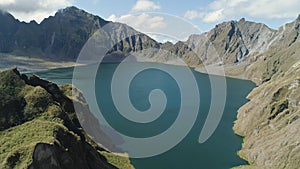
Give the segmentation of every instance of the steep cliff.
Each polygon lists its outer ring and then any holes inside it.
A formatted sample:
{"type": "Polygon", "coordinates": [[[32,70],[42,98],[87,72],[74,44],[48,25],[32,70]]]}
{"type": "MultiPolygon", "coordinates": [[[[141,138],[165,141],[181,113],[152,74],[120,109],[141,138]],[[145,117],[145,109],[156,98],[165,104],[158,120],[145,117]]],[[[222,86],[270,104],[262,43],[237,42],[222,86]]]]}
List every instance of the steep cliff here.
{"type": "Polygon", "coordinates": [[[240,108],[238,112],[238,119],[233,127],[236,133],[244,137],[244,141],[242,149],[239,153],[240,156],[247,160],[252,168],[278,168],[295,169],[300,167],[299,159],[300,157],[300,141],[299,143],[300,133],[299,131],[300,123],[299,119],[300,115],[300,63],[299,22],[299,16],[295,21],[287,24],[280,29],[272,47],[266,52],[261,54],[258,58],[247,70],[247,76],[258,84],[259,86],[252,91],[248,97],[250,100],[247,104],[240,108]]]}
{"type": "Polygon", "coordinates": [[[200,35],[191,35],[186,43],[193,48],[197,54],[207,65],[211,64],[215,64],[218,57],[221,62],[220,64],[227,65],[231,65],[243,62],[250,56],[257,55],[269,49],[268,43],[275,37],[276,31],[269,28],[265,25],[261,23],[256,23],[248,21],[242,19],[238,21],[225,22],[218,25],[214,28],[208,32],[200,35]]]}
{"type": "Polygon", "coordinates": [[[0,31],[0,52],[13,54],[17,55],[37,57],[61,61],[62,60],[70,60],[75,61],[82,47],[93,34],[98,30],[100,30],[98,33],[99,38],[108,39],[115,39],[116,42],[112,40],[111,43],[117,43],[111,51],[127,53],[152,46],[156,46],[159,44],[149,37],[139,32],[124,24],[108,22],[97,16],[88,13],[75,7],[69,7],[58,11],[55,15],[44,20],[39,24],[33,21],[29,23],[20,22],[11,15],[5,12],[0,11],[0,21],[6,26],[1,26],[0,31]],[[106,24],[110,24],[111,31],[109,32],[102,29],[106,24]]]}
{"type": "MultiPolygon", "coordinates": [[[[83,131],[74,110],[73,103],[82,110],[80,118],[82,118],[88,122],[95,119],[89,110],[85,101],[80,92],[71,85],[59,86],[50,82],[41,79],[36,76],[28,78],[24,75],[21,75],[15,68],[0,73],[0,132],[0,168],[29,168],[33,169],[44,168],[68,168],[73,169],[78,168],[98,168],[133,168],[130,163],[129,159],[111,154],[90,139],[88,135],[89,131],[83,131]],[[72,91],[76,92],[74,97],[69,96],[72,91]]],[[[103,141],[110,141],[103,133],[102,138],[97,138],[103,141]]],[[[101,132],[100,128],[94,127],[101,132]]]]}

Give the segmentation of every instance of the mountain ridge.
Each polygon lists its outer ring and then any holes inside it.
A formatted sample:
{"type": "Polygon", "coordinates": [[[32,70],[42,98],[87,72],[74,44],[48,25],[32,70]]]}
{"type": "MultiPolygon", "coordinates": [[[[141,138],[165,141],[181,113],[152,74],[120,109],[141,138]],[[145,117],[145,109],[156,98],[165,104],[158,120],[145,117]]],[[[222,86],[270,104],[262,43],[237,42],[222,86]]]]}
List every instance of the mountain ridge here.
{"type": "MultiPolygon", "coordinates": [[[[95,16],[73,6],[58,11],[55,15],[45,19],[39,24],[35,22],[26,23],[20,22],[7,13],[9,19],[14,21],[13,24],[6,24],[18,28],[8,30],[13,31],[9,33],[4,29],[0,29],[0,37],[4,35],[9,36],[2,40],[0,39],[0,52],[16,55],[22,55],[60,61],[76,61],[81,49],[90,37],[99,29],[100,38],[105,39],[114,46],[109,50],[108,57],[103,61],[112,62],[119,62],[132,52],[142,52],[146,49],[156,48],[158,52],[147,52],[143,54],[146,61],[150,61],[167,63],[171,60],[181,59],[189,66],[202,68],[205,66],[214,64],[217,62],[222,65],[228,65],[245,64],[249,65],[260,55],[272,47],[280,42],[280,36],[285,36],[287,31],[286,28],[291,29],[291,25],[287,24],[278,30],[271,29],[266,24],[247,21],[243,18],[238,21],[228,21],[217,25],[211,30],[203,34],[190,36],[187,41],[174,44],[162,43],[157,42],[148,36],[140,32],[136,31],[131,27],[125,24],[106,21],[98,16],[95,16]],[[160,51],[169,51],[174,57],[168,58],[162,57],[160,51]],[[101,29],[108,24],[111,27],[109,31],[101,29]]],[[[224,71],[231,76],[232,68],[224,71]]],[[[290,24],[296,23],[299,18],[290,24]]],[[[239,76],[233,74],[232,76],[239,76]]]]}

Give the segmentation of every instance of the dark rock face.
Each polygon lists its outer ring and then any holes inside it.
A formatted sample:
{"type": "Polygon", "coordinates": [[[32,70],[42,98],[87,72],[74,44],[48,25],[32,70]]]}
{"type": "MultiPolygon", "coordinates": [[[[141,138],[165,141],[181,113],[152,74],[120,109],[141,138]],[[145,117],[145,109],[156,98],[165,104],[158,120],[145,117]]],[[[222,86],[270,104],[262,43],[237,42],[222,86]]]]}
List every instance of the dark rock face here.
{"type": "Polygon", "coordinates": [[[1,26],[0,31],[0,52],[5,53],[10,53],[20,55],[36,56],[56,60],[68,60],[75,61],[82,47],[93,34],[107,24],[110,23],[113,31],[111,32],[100,31],[100,38],[108,39],[112,38],[117,40],[116,45],[110,50],[112,51],[126,53],[141,50],[144,48],[158,46],[159,44],[147,36],[136,31],[130,27],[124,24],[108,22],[97,16],[88,13],[75,7],[68,7],[68,8],[60,10],[52,17],[52,16],[46,19],[39,24],[35,22],[25,23],[14,19],[13,16],[7,13],[1,12],[0,17],[0,21],[6,26],[1,26]]]}
{"type": "Polygon", "coordinates": [[[235,21],[225,22],[218,25],[210,31],[201,35],[194,35],[190,36],[187,42],[202,60],[204,62],[207,64],[215,64],[217,59],[215,58],[219,57],[223,64],[227,65],[231,65],[235,63],[240,63],[246,60],[249,56],[257,55],[266,51],[269,47],[269,43],[275,36],[276,31],[269,28],[263,24],[246,21],[242,19],[239,21],[235,21]]]}
{"type": "MultiPolygon", "coordinates": [[[[277,34],[275,30],[270,29],[266,25],[247,21],[244,18],[239,21],[231,21],[220,24],[207,33],[192,36],[185,42],[179,42],[175,44],[168,43],[162,44],[124,24],[105,21],[101,18],[88,13],[75,7],[69,7],[57,12],[54,17],[50,17],[38,24],[34,22],[28,23],[19,22],[9,14],[5,13],[1,15],[0,19],[6,26],[0,29],[0,37],[5,35],[5,38],[0,38],[0,52],[32,56],[57,60],[68,60],[75,61],[84,45],[91,36],[96,32],[99,39],[105,39],[112,46],[108,53],[108,57],[103,61],[110,62],[120,62],[131,52],[138,52],[147,49],[154,48],[158,50],[165,50],[183,60],[190,66],[199,66],[204,62],[207,64],[214,64],[219,56],[224,64],[233,64],[243,62],[250,56],[260,54],[270,48],[270,43],[277,34]],[[106,25],[110,29],[105,29],[106,25]]],[[[166,58],[158,52],[149,52],[145,53],[146,57],[158,62],[166,62],[173,58],[166,58]]]]}
{"type": "Polygon", "coordinates": [[[13,50],[14,42],[12,38],[12,37],[16,32],[19,28],[19,22],[11,15],[7,13],[0,12],[0,18],[2,25],[1,23],[0,32],[0,52],[4,52],[5,53],[10,52],[13,50]]]}
{"type": "Polygon", "coordinates": [[[50,57],[55,56],[59,59],[75,59],[81,48],[91,35],[99,28],[108,22],[100,18],[87,13],[74,7],[70,7],[63,10],[58,11],[54,17],[50,17],[46,19],[40,24],[33,22],[28,23],[20,22],[7,13],[3,13],[0,18],[1,22],[5,27],[1,26],[0,35],[5,36],[2,43],[7,45],[0,45],[0,52],[9,53],[13,52],[28,55],[30,56],[35,54],[44,57],[50,57]]]}
{"type": "Polygon", "coordinates": [[[1,77],[0,78],[0,104],[1,108],[0,117],[0,130],[3,130],[8,128],[19,124],[25,121],[26,121],[27,118],[31,118],[31,115],[28,115],[26,118],[24,114],[24,109],[26,105],[26,100],[22,97],[18,97],[19,94],[26,84],[21,78],[20,74],[18,73],[16,69],[12,69],[11,71],[3,72],[1,77]]]}
{"type": "Polygon", "coordinates": [[[199,56],[203,56],[203,61],[208,64],[215,64],[216,62],[213,58],[219,55],[222,59],[224,65],[228,67],[234,63],[236,64],[226,70],[226,74],[231,69],[237,72],[235,75],[244,74],[245,77],[255,82],[259,86],[250,93],[248,97],[250,101],[239,109],[237,120],[234,125],[235,132],[243,137],[244,142],[242,148],[238,154],[243,158],[248,161],[250,165],[237,167],[238,168],[287,168],[295,169],[300,167],[299,159],[300,155],[299,146],[299,138],[300,133],[298,129],[300,124],[299,118],[300,114],[299,73],[300,69],[299,16],[295,21],[286,24],[278,30],[272,30],[263,24],[259,24],[246,21],[243,19],[237,22],[226,22],[218,25],[212,30],[205,34],[199,35],[192,35],[186,43],[190,44],[199,56]],[[216,52],[210,49],[215,48],[216,52]]]}
{"type": "MultiPolygon", "coordinates": [[[[96,32],[99,39],[105,39],[111,48],[103,62],[120,62],[132,52],[138,52],[147,49],[154,48],[158,50],[165,50],[182,59],[190,66],[201,66],[203,62],[206,65],[219,63],[218,64],[232,65],[246,62],[253,63],[257,57],[265,52],[285,39],[290,39],[285,44],[290,45],[299,40],[299,18],[283,27],[279,30],[273,30],[261,23],[255,23],[242,19],[238,21],[225,22],[218,25],[209,32],[198,35],[193,35],[185,42],[179,42],[175,44],[167,43],[162,44],[124,24],[105,21],[101,18],[88,13],[75,7],[68,7],[68,8],[60,10],[52,17],[47,18],[39,24],[35,22],[25,23],[14,19],[12,15],[2,12],[0,15],[0,22],[6,26],[1,26],[0,31],[0,52],[18,55],[33,56],[60,61],[62,60],[75,61],[84,45],[91,36],[96,32]],[[110,29],[105,29],[106,25],[110,29]]],[[[173,58],[167,58],[163,56],[158,52],[149,52],[144,55],[153,61],[160,62],[166,62],[173,58]]]]}
{"type": "MultiPolygon", "coordinates": [[[[221,57],[224,63],[231,64],[245,60],[250,54],[264,51],[267,47],[268,42],[273,36],[273,31],[264,25],[246,21],[243,19],[237,22],[233,21],[220,24],[206,34],[190,37],[187,42],[179,42],[175,44],[168,43],[162,44],[157,42],[146,35],[136,31],[130,27],[124,24],[108,22],[99,17],[88,13],[75,7],[69,7],[57,12],[54,17],[50,17],[38,24],[34,22],[28,23],[22,23],[15,19],[9,14],[2,14],[0,18],[1,22],[6,23],[4,28],[0,29],[0,34],[6,36],[0,46],[0,52],[49,58],[56,60],[68,60],[75,61],[82,47],[93,34],[98,31],[100,39],[106,39],[111,43],[112,49],[108,52],[116,55],[110,55],[106,58],[108,62],[119,62],[131,52],[136,52],[152,48],[166,50],[184,60],[189,66],[200,66],[202,62],[213,63],[216,57],[221,57]],[[109,30],[102,29],[109,24],[109,30]]],[[[163,62],[169,60],[155,52],[146,54],[148,58],[155,58],[155,61],[163,62]]]]}
{"type": "MultiPolygon", "coordinates": [[[[250,101],[239,109],[237,121],[235,122],[234,129],[236,133],[244,137],[244,141],[242,149],[238,154],[248,161],[253,168],[288,168],[295,169],[300,167],[299,159],[300,155],[299,146],[299,141],[300,133],[298,129],[300,125],[299,116],[300,118],[300,90],[299,85],[300,73],[300,49],[300,45],[298,35],[299,30],[297,29],[298,19],[293,22],[287,24],[282,27],[276,32],[276,36],[271,42],[270,48],[265,52],[258,56],[256,60],[246,70],[247,76],[258,84],[259,86],[252,91],[248,96],[250,101]]],[[[245,168],[250,167],[245,165],[245,168]]]]}
{"type": "Polygon", "coordinates": [[[108,163],[105,158],[96,151],[95,152],[95,148],[88,144],[83,144],[74,137],[74,135],[62,130],[58,130],[55,134],[57,140],[53,145],[41,143],[36,144],[33,154],[33,161],[29,168],[32,169],[42,169],[47,168],[54,169],[59,168],[63,169],[86,168],[93,168],[98,169],[96,168],[111,169],[116,169],[118,168],[108,163]]]}
{"type": "MultiPolygon", "coordinates": [[[[1,163],[0,168],[17,168],[23,166],[20,168],[43,169],[53,168],[70,169],[80,169],[84,168],[95,169],[101,168],[106,169],[113,168],[117,168],[108,162],[100,152],[105,150],[92,141],[88,136],[90,130],[83,131],[74,110],[74,104],[80,108],[80,117],[83,121],[97,123],[95,118],[90,111],[81,93],[77,89],[70,85],[59,87],[55,84],[35,76],[28,78],[18,72],[16,67],[7,71],[0,73],[1,100],[0,109],[0,126],[1,132],[11,134],[10,142],[4,144],[10,147],[16,147],[9,152],[8,148],[1,149],[2,153],[0,155],[1,163]],[[71,97],[72,90],[76,92],[76,98],[71,97]],[[23,137],[21,133],[27,133],[23,137]],[[40,134],[35,136],[35,132],[40,134]],[[34,126],[29,128],[26,126],[34,126]]],[[[99,125],[92,128],[101,134],[98,135],[97,141],[102,141],[109,145],[109,139],[101,130],[99,125]]],[[[6,135],[0,137],[0,142],[4,139],[6,139],[6,135]]],[[[111,148],[115,147],[111,144],[111,148]]]]}

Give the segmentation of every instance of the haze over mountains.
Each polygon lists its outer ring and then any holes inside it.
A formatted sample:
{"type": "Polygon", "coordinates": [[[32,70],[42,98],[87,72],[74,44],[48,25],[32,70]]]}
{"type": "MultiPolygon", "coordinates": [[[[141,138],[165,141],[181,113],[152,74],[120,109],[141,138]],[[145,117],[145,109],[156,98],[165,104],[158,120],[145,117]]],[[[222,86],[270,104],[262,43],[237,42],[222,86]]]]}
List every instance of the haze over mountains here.
{"type": "Polygon", "coordinates": [[[0,38],[0,53],[5,53],[15,55],[35,57],[59,61],[75,61],[86,41],[97,31],[100,38],[105,39],[112,39],[112,49],[108,52],[107,62],[119,62],[131,52],[141,52],[145,51],[144,56],[150,61],[169,63],[177,58],[161,55],[160,50],[167,51],[183,60],[190,66],[203,70],[204,66],[212,66],[216,69],[224,67],[226,75],[253,80],[259,86],[249,94],[250,101],[239,110],[238,119],[235,124],[234,129],[238,134],[244,137],[243,149],[238,153],[249,162],[252,168],[299,168],[300,147],[299,142],[300,134],[298,130],[300,126],[300,87],[300,40],[299,36],[300,30],[300,16],[294,21],[274,30],[261,23],[249,22],[244,19],[226,22],[220,24],[210,31],[199,35],[191,35],[186,42],[170,43],[160,43],[124,24],[108,22],[99,17],[85,12],[75,7],[70,7],[57,12],[55,16],[47,18],[40,25],[35,22],[26,23],[20,22],[7,13],[0,13],[0,38]],[[101,28],[110,23],[110,31],[106,31],[101,28]],[[156,48],[156,52],[146,52],[151,48],[156,48]]]}

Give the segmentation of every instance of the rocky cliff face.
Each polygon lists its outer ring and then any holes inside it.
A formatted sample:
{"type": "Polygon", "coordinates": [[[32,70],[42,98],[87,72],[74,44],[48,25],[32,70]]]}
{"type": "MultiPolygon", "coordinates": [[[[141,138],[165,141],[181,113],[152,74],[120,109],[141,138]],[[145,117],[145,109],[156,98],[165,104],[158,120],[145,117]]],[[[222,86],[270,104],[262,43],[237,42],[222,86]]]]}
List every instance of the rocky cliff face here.
{"type": "Polygon", "coordinates": [[[29,23],[20,22],[11,15],[2,11],[0,14],[0,21],[6,26],[1,26],[0,31],[0,52],[5,53],[9,53],[19,55],[31,56],[59,60],[76,60],[81,49],[90,37],[98,30],[100,38],[107,39],[116,39],[117,42],[111,41],[113,43],[120,42],[111,51],[126,53],[143,49],[144,48],[157,45],[159,44],[149,37],[136,31],[130,27],[124,24],[116,23],[108,22],[97,16],[88,13],[75,7],[68,7],[68,8],[60,10],[52,17],[52,16],[46,19],[39,24],[33,21],[29,23]],[[101,28],[110,23],[111,32],[103,31],[101,28]]]}
{"type": "Polygon", "coordinates": [[[69,7],[59,11],[52,17],[47,18],[39,24],[35,22],[26,23],[20,22],[7,13],[1,13],[0,19],[6,26],[0,29],[0,47],[0,52],[5,53],[38,57],[59,60],[68,60],[75,61],[82,47],[93,34],[97,32],[98,39],[107,39],[107,43],[111,43],[112,49],[109,50],[110,55],[106,59],[107,62],[119,62],[131,52],[147,51],[145,49],[156,48],[157,52],[146,52],[144,54],[148,60],[160,62],[167,62],[175,58],[167,58],[161,55],[160,50],[167,51],[181,59],[191,66],[201,66],[202,62],[208,64],[212,64],[216,63],[218,57],[220,56],[222,64],[232,64],[239,63],[246,60],[250,55],[257,55],[267,50],[270,46],[270,41],[277,42],[274,38],[278,33],[265,25],[251,22],[245,20],[226,22],[218,25],[210,31],[201,35],[193,35],[185,42],[179,42],[173,45],[169,43],[162,44],[124,24],[105,21],[101,18],[88,13],[75,7],[69,7]]]}
{"type": "Polygon", "coordinates": [[[271,42],[269,50],[257,56],[257,59],[246,69],[246,73],[249,78],[256,82],[259,86],[252,91],[248,97],[250,100],[247,104],[240,108],[238,112],[238,119],[234,126],[234,130],[240,135],[244,137],[244,143],[239,155],[248,161],[253,168],[278,168],[295,169],[300,167],[299,159],[300,155],[299,132],[300,123],[299,119],[300,115],[300,90],[299,86],[300,76],[300,68],[299,17],[293,22],[289,23],[282,27],[276,32],[276,36],[271,42]]]}
{"type": "MultiPolygon", "coordinates": [[[[83,131],[75,113],[73,103],[82,110],[80,117],[87,121],[96,120],[89,110],[85,101],[80,92],[71,85],[59,86],[50,82],[41,79],[36,76],[28,78],[24,75],[21,75],[15,68],[4,72],[0,73],[1,102],[0,107],[0,153],[0,168],[28,168],[32,169],[47,168],[79,168],[96,168],[133,168],[128,159],[111,154],[95,143],[88,137],[89,130],[83,131]],[[75,96],[71,97],[72,90],[77,93],[75,96]],[[112,160],[120,162],[113,164],[108,162],[112,160]],[[108,159],[103,155],[109,155],[108,159]]],[[[109,139],[103,134],[99,141],[109,142],[109,139]]],[[[95,127],[95,129],[101,132],[100,128],[95,127]]]]}
{"type": "Polygon", "coordinates": [[[0,14],[0,20],[5,26],[0,28],[0,53],[3,53],[15,55],[28,56],[59,61],[76,61],[77,58],[82,48],[89,38],[94,35],[98,39],[102,40],[105,45],[111,47],[108,49],[107,57],[105,57],[104,62],[120,62],[131,53],[137,52],[137,56],[140,51],[144,51],[143,55],[147,61],[167,62],[171,59],[176,59],[175,57],[167,58],[161,54],[160,50],[164,50],[169,52],[173,55],[178,56],[191,66],[202,64],[198,56],[194,54],[188,46],[182,42],[180,42],[174,45],[169,43],[163,44],[157,42],[146,35],[135,30],[127,25],[119,23],[108,22],[99,17],[88,13],[75,7],[68,7],[68,8],[60,10],[52,17],[52,16],[44,20],[39,24],[33,21],[29,23],[20,22],[11,15],[2,11],[0,14]],[[154,50],[146,52],[148,48],[154,50]]]}
{"type": "MultiPolygon", "coordinates": [[[[39,24],[33,21],[29,23],[20,22],[11,15],[2,11],[0,15],[0,21],[6,26],[1,26],[0,31],[0,53],[5,53],[37,57],[63,61],[69,60],[75,61],[83,46],[92,35],[97,32],[97,38],[107,40],[111,47],[105,60],[107,62],[120,62],[131,52],[138,52],[153,48],[157,49],[157,51],[143,53],[149,61],[164,62],[179,58],[186,62],[189,66],[198,67],[205,65],[215,64],[230,65],[244,64],[248,65],[254,62],[262,54],[282,42],[287,38],[292,41],[283,43],[287,44],[298,41],[298,32],[293,30],[299,23],[299,17],[295,22],[288,24],[277,30],[273,30],[261,23],[255,23],[242,19],[238,21],[225,22],[218,25],[209,32],[198,35],[191,35],[189,39],[185,42],[179,42],[175,44],[168,43],[162,44],[124,24],[105,21],[101,18],[88,13],[75,7],[68,7],[68,8],[60,10],[52,17],[47,18],[39,24]],[[178,58],[161,56],[161,50],[167,51],[178,58]]],[[[235,75],[241,73],[232,73],[232,71],[228,71],[228,75],[235,75]]]]}
{"type": "Polygon", "coordinates": [[[248,97],[250,101],[245,105],[239,109],[237,121],[235,122],[234,129],[236,133],[244,137],[244,141],[242,149],[239,153],[241,157],[248,161],[250,165],[237,167],[240,168],[278,168],[295,169],[300,167],[299,159],[300,155],[299,133],[300,99],[299,87],[300,77],[300,48],[299,33],[300,15],[296,20],[283,26],[278,30],[272,30],[265,25],[246,21],[245,20],[226,22],[218,25],[210,31],[201,35],[191,35],[187,42],[191,46],[207,65],[216,64],[216,57],[220,57],[223,65],[225,69],[226,74],[236,77],[242,76],[255,82],[259,86],[250,93],[248,97]]]}
{"type": "Polygon", "coordinates": [[[300,164],[298,159],[300,158],[300,141],[299,143],[300,133],[299,131],[300,123],[299,119],[300,115],[300,67],[295,65],[290,67],[288,70],[271,80],[262,84],[251,92],[248,97],[250,100],[247,104],[240,108],[238,112],[238,119],[233,127],[236,133],[244,137],[244,143],[239,155],[248,161],[253,166],[260,168],[266,167],[271,168],[281,168],[294,169],[299,168],[300,164]]]}
{"type": "Polygon", "coordinates": [[[191,47],[206,64],[215,64],[218,56],[221,62],[220,64],[229,65],[240,63],[246,60],[250,56],[257,55],[266,51],[270,47],[269,42],[276,36],[276,31],[269,28],[265,24],[250,22],[243,19],[239,21],[235,21],[225,22],[218,25],[210,31],[201,35],[193,35],[188,39],[186,43],[191,47]]]}

